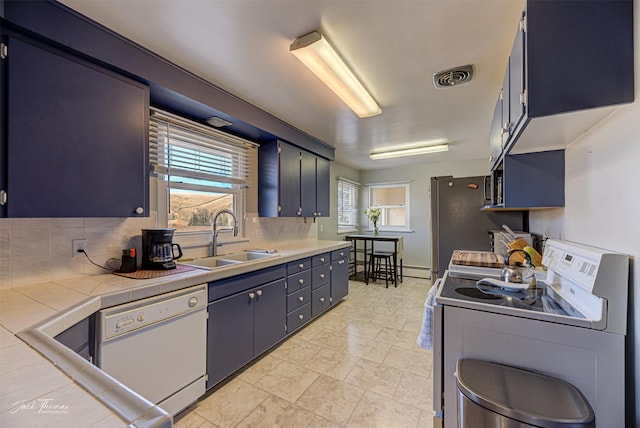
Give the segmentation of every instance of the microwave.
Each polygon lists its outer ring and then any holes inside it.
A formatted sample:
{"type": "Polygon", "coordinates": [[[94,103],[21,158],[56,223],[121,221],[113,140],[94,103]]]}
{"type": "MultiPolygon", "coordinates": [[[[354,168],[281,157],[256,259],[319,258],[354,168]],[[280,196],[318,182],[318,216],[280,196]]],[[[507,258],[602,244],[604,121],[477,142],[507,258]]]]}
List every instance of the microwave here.
{"type": "Polygon", "coordinates": [[[496,169],[489,175],[484,178],[484,196],[485,200],[489,206],[504,206],[504,178],[502,169],[496,169]]]}

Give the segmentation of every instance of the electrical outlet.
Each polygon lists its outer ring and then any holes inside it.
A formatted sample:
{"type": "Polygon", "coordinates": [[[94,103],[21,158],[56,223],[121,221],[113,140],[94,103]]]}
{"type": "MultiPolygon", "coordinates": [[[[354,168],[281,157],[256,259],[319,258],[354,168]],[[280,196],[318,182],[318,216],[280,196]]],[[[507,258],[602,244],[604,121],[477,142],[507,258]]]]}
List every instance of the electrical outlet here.
{"type": "Polygon", "coordinates": [[[71,242],[73,243],[72,250],[72,258],[78,256],[83,254],[78,250],[82,250],[86,251],[87,249],[87,240],[85,239],[75,239],[71,242]]]}

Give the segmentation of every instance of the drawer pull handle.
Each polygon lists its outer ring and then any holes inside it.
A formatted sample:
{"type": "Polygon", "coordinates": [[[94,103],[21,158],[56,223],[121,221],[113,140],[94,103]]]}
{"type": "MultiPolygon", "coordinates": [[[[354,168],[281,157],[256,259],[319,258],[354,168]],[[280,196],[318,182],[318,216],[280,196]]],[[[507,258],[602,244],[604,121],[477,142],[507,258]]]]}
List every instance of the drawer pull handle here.
{"type": "Polygon", "coordinates": [[[302,314],[298,316],[300,320],[303,320],[304,318],[304,314],[303,316],[302,314]]]}
{"type": "Polygon", "coordinates": [[[251,292],[250,294],[249,292],[249,297],[250,299],[254,299],[255,297],[255,293],[251,292]]]}
{"type": "Polygon", "coordinates": [[[323,263],[325,262],[325,258],[323,257],[319,259],[321,260],[320,261],[323,263]]]}
{"type": "Polygon", "coordinates": [[[320,278],[323,279],[325,278],[325,274],[320,274],[320,278]]]}
{"type": "Polygon", "coordinates": [[[299,284],[303,284],[304,283],[304,279],[300,279],[298,280],[299,284]]]}
{"type": "Polygon", "coordinates": [[[326,298],[322,297],[318,300],[320,300],[320,302],[324,303],[325,299],[326,298]]]}
{"type": "Polygon", "coordinates": [[[256,292],[257,296],[261,296],[262,294],[262,290],[259,290],[256,292]]]}
{"type": "Polygon", "coordinates": [[[304,268],[304,264],[301,263],[298,265],[300,269],[303,269],[304,268]]]}
{"type": "Polygon", "coordinates": [[[300,302],[303,302],[304,301],[304,297],[302,296],[300,296],[299,299],[300,302]]]}
{"type": "Polygon", "coordinates": [[[343,264],[346,262],[344,260],[340,260],[339,262],[338,260],[338,264],[343,264]]]}

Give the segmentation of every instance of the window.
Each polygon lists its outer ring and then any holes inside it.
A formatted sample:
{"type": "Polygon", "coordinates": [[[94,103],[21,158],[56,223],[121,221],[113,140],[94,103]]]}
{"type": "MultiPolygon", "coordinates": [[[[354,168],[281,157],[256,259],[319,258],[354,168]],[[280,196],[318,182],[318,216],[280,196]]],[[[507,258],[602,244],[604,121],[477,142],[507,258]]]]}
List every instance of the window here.
{"type": "Polygon", "coordinates": [[[343,178],[338,178],[338,233],[343,233],[357,231],[359,224],[359,188],[360,184],[343,178]]]}
{"type": "MultiPolygon", "coordinates": [[[[153,173],[158,175],[158,214],[161,225],[166,220],[167,227],[175,228],[177,233],[192,232],[205,232],[210,235],[212,219],[217,212],[223,209],[231,210],[236,215],[240,227],[244,216],[244,206],[245,190],[248,184],[250,167],[249,162],[257,146],[252,143],[159,110],[152,109],[150,120],[150,161],[153,173]]],[[[219,219],[221,226],[223,221],[231,222],[230,216],[223,216],[219,219]]]]}
{"type": "MultiPolygon", "coordinates": [[[[409,183],[392,183],[388,184],[379,184],[371,185],[369,189],[369,205],[380,209],[381,213],[378,225],[379,230],[396,231],[408,231],[410,227],[409,222],[409,183]]],[[[369,228],[373,229],[373,224],[369,223],[369,228]]]]}

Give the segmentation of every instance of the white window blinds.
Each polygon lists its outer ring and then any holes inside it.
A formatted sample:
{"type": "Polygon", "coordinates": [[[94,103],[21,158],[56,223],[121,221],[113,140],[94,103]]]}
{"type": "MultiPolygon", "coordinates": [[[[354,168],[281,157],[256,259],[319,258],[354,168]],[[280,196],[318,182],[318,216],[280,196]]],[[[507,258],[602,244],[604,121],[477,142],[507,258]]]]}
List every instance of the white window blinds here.
{"type": "Polygon", "coordinates": [[[150,162],[153,172],[168,175],[171,187],[208,188],[244,188],[248,186],[251,158],[250,151],[256,149],[257,145],[242,139],[157,109],[151,109],[150,120],[150,162]]]}
{"type": "Polygon", "coordinates": [[[359,189],[360,185],[358,183],[342,178],[338,178],[338,231],[352,231],[358,228],[359,220],[359,189]]]}

